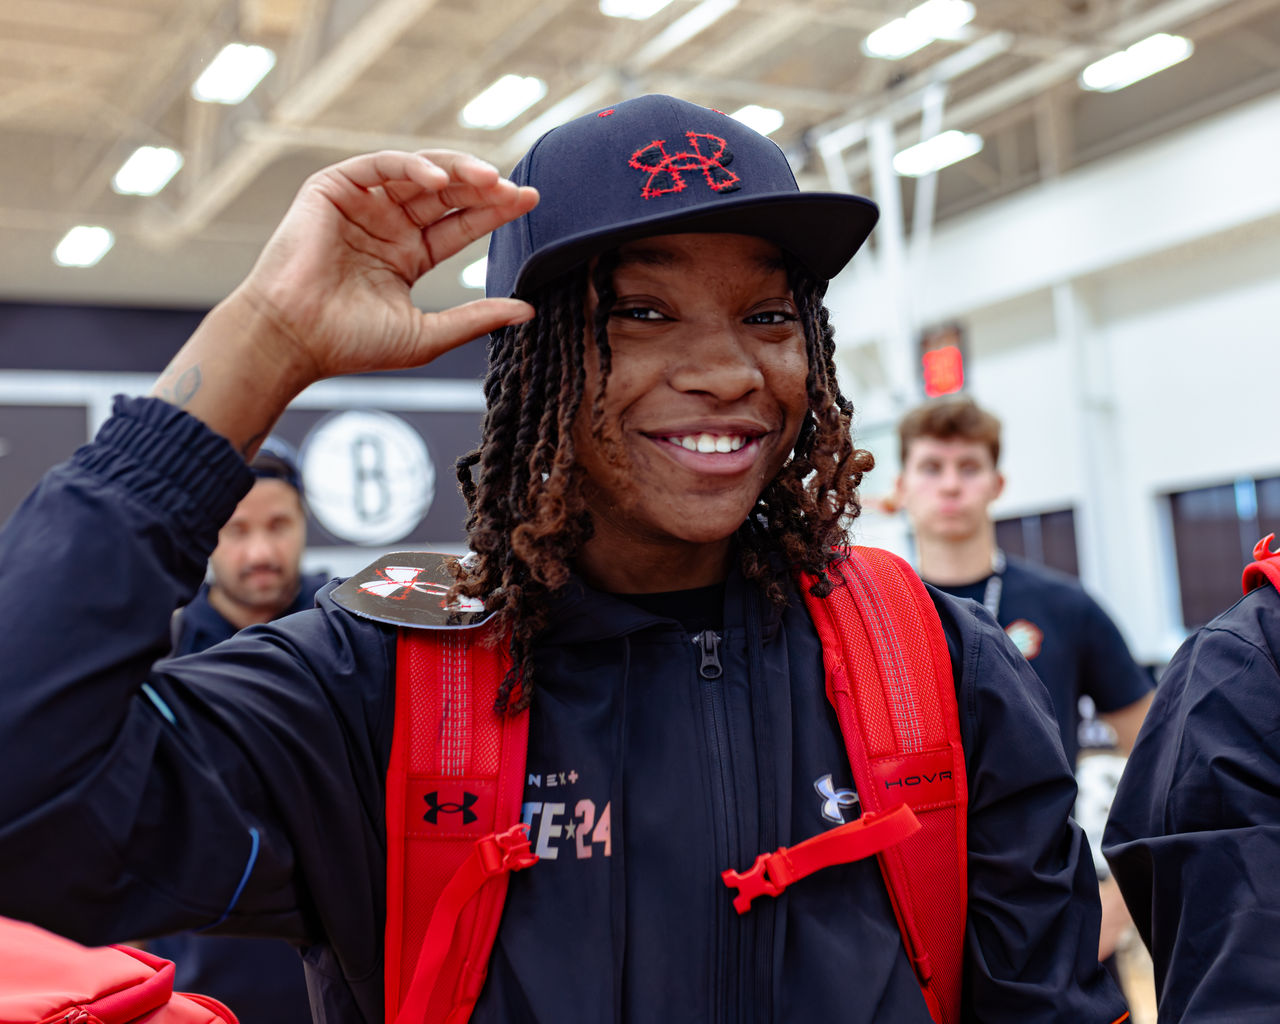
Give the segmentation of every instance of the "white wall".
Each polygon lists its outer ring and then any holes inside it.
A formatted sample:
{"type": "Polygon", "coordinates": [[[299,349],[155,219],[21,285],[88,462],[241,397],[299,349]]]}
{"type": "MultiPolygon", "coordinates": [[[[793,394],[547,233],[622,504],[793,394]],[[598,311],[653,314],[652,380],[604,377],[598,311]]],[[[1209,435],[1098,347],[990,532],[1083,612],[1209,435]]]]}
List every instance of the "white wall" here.
{"type": "MultiPolygon", "coordinates": [[[[969,391],[1004,420],[1006,491],[995,511],[1001,517],[1075,506],[1083,579],[1115,616],[1140,659],[1164,660],[1184,634],[1178,614],[1174,568],[1162,524],[1164,493],[1245,476],[1280,475],[1280,137],[1280,96],[1274,96],[937,227],[930,252],[911,268],[919,324],[958,317],[970,331],[969,391]]],[[[877,305],[878,272],[871,260],[861,273],[834,282],[828,297],[841,343],[865,355],[891,314],[877,305]]],[[[886,471],[871,474],[865,489],[872,496],[890,488],[896,465],[884,394],[862,393],[854,399],[872,414],[862,428],[886,471]]],[[[902,524],[870,511],[859,528],[859,540],[902,549],[907,539],[902,524]]]]}

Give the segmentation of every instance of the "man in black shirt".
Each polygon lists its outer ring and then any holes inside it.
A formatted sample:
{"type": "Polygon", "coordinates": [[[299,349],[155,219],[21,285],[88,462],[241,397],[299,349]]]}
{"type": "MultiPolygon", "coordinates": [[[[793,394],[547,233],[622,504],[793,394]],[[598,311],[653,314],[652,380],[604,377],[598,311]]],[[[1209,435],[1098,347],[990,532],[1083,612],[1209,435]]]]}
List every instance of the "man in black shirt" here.
{"type": "MultiPolygon", "coordinates": [[[[1005,555],[997,546],[990,506],[1003,491],[1004,479],[998,468],[1001,423],[967,396],[949,396],[928,402],[909,412],[899,425],[901,472],[896,485],[897,504],[907,513],[915,536],[917,568],[924,580],[945,592],[982,603],[1026,658],[1050,693],[1068,763],[1074,767],[1078,751],[1079,697],[1087,694],[1095,703],[1101,720],[1114,729],[1118,753],[1129,754],[1153,694],[1149,676],[1135,663],[1115,623],[1072,577],[1005,555]]],[[[1102,889],[1104,912],[1100,958],[1109,957],[1128,919],[1113,882],[1105,881],[1102,889]]]]}

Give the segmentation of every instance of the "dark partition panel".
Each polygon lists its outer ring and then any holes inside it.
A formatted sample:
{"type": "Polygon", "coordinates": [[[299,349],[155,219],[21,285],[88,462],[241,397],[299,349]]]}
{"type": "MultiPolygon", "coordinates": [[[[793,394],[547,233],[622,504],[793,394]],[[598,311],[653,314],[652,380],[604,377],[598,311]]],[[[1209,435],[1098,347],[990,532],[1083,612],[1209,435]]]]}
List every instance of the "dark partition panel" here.
{"type": "Polygon", "coordinates": [[[0,405],[0,522],[4,522],[49,467],[64,460],[87,438],[87,408],[82,405],[56,406],[0,405]]]}

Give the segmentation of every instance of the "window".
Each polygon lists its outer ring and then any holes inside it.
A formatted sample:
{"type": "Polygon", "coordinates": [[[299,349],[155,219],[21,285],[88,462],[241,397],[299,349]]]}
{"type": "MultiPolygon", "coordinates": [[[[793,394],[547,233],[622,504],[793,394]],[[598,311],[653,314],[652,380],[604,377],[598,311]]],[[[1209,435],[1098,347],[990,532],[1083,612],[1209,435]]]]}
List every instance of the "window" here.
{"type": "Polygon", "coordinates": [[[1073,509],[1067,509],[995,521],[997,544],[1006,552],[1078,577],[1079,570],[1073,509]]]}
{"type": "Polygon", "coordinates": [[[1252,557],[1253,546],[1263,535],[1280,531],[1280,477],[1257,479],[1248,477],[1229,483],[1168,494],[1183,621],[1188,630],[1200,627],[1235,602],[1240,595],[1239,572],[1252,557]]]}

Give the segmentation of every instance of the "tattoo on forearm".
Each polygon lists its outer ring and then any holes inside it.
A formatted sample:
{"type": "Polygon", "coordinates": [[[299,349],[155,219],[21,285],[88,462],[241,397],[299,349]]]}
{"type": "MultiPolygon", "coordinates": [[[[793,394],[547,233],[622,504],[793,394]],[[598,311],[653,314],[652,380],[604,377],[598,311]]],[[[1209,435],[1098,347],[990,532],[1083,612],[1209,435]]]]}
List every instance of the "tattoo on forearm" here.
{"type": "Polygon", "coordinates": [[[239,450],[239,454],[247,461],[270,432],[264,430],[248,439],[239,450]]]}
{"type": "Polygon", "coordinates": [[[197,393],[202,383],[202,376],[198,365],[194,365],[179,373],[168,369],[158,382],[156,388],[156,396],[182,409],[197,393]]]}

